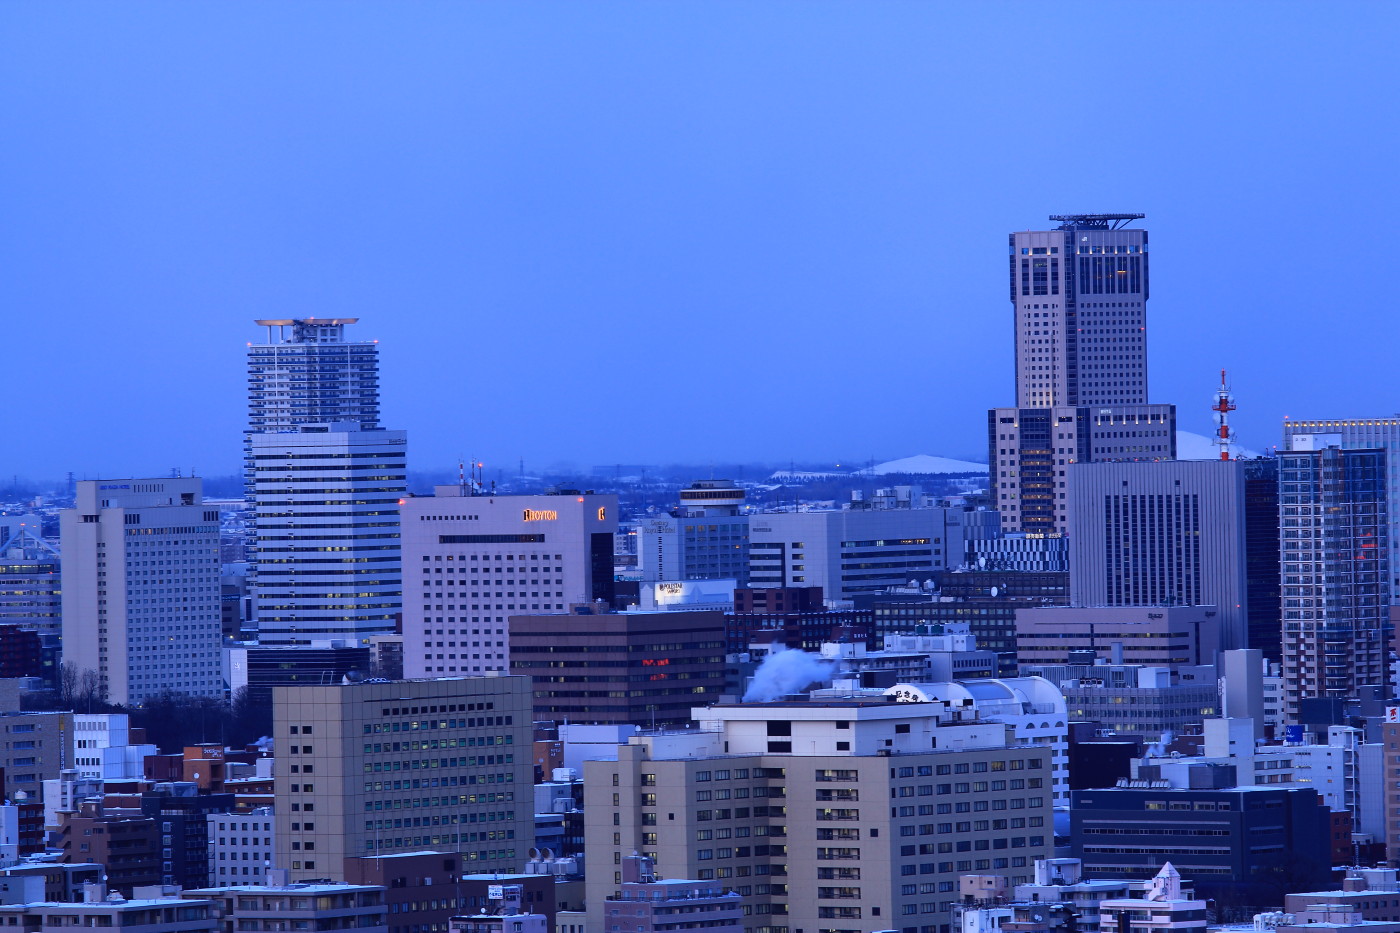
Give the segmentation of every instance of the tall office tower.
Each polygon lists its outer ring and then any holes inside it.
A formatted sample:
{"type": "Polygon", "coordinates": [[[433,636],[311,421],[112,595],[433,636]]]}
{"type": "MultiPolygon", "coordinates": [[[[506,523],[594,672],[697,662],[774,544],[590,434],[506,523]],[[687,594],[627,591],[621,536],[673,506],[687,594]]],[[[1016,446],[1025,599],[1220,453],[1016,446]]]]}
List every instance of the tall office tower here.
{"type": "Polygon", "coordinates": [[[1283,449],[1315,449],[1321,446],[1335,446],[1345,449],[1384,449],[1387,456],[1386,482],[1388,494],[1387,510],[1389,521],[1389,599],[1391,604],[1400,606],[1400,415],[1387,418],[1320,420],[1285,420],[1283,424],[1283,449]]]}
{"type": "Polygon", "coordinates": [[[110,702],[133,705],[166,690],[199,696],[223,695],[220,616],[219,512],[203,504],[200,478],[79,481],[74,508],[62,511],[60,518],[63,580],[62,625],[65,663],[72,662],[80,672],[95,671],[110,702]]]}
{"type": "Polygon", "coordinates": [[[1068,514],[1064,470],[1069,463],[1099,460],[1155,460],[1175,457],[1175,406],[1148,403],[1146,347],[1146,304],[1149,296],[1148,231],[1125,226],[1141,214],[1052,215],[1061,224],[1054,230],[1010,233],[1010,295],[1014,315],[1017,403],[1014,408],[991,409],[988,419],[989,459],[993,492],[1006,530],[1036,533],[1064,530],[1068,514]]]}
{"type": "Polygon", "coordinates": [[[405,579],[403,665],[409,678],[506,671],[509,663],[509,618],[513,615],[563,612],[572,604],[588,604],[601,599],[610,604],[613,597],[612,538],[617,527],[617,496],[571,493],[530,496],[472,495],[469,485],[436,486],[434,497],[407,497],[401,506],[405,579]]]}
{"type": "Polygon", "coordinates": [[[42,517],[37,515],[0,516],[0,624],[23,626],[57,638],[61,627],[61,572],[59,550],[42,536],[42,517]]]}
{"type": "Polygon", "coordinates": [[[1209,646],[1209,650],[1256,647],[1279,659],[1279,557],[1277,529],[1276,462],[1267,460],[1202,460],[1081,463],[1067,469],[1071,499],[1076,503],[1069,522],[1071,601],[1083,607],[1178,606],[1209,605],[1218,608],[1223,645],[1209,646]]]}
{"type": "Polygon", "coordinates": [[[1294,437],[1294,450],[1279,453],[1279,528],[1282,568],[1284,717],[1297,724],[1303,702],[1311,698],[1355,699],[1363,686],[1388,684],[1387,655],[1391,627],[1388,616],[1389,555],[1385,451],[1321,446],[1314,450],[1305,450],[1307,434],[1294,437]]]}
{"type": "Polygon", "coordinates": [[[637,565],[643,581],[733,579],[739,587],[747,586],[749,574],[749,516],[743,513],[745,491],[730,480],[703,480],[679,491],[679,508],[666,517],[643,519],[637,527],[637,565]]]}
{"type": "Polygon", "coordinates": [[[936,508],[770,513],[752,516],[750,527],[750,585],[754,587],[821,587],[829,599],[847,600],[861,594],[878,593],[892,587],[935,580],[940,573],[963,563],[965,512],[959,508],[936,508]]]}
{"type": "Polygon", "coordinates": [[[531,685],[526,677],[497,676],[273,688],[274,719],[277,865],[290,871],[292,880],[343,877],[345,857],[432,850],[460,853],[471,870],[519,871],[534,837],[531,685]]]}
{"type": "Polygon", "coordinates": [[[249,433],[276,431],[304,424],[354,422],[364,431],[379,427],[378,342],[346,342],[344,327],[358,322],[356,318],[301,319],[259,320],[254,323],[267,328],[267,343],[248,345],[249,433]]]}
{"type": "Polygon", "coordinates": [[[617,748],[616,760],[584,762],[588,929],[609,929],[604,909],[622,890],[622,860],[636,853],[654,859],[657,870],[669,877],[720,881],[744,897],[746,933],[773,933],[777,930],[946,930],[956,901],[958,876],[974,871],[1000,875],[1015,883],[1031,881],[1034,860],[1050,856],[1052,843],[1053,748],[1024,741],[1007,723],[984,720],[966,698],[893,702],[884,696],[717,705],[695,711],[698,731],[644,734],[617,748]]]}
{"type": "Polygon", "coordinates": [[[361,430],[354,424],[315,424],[250,435],[248,448],[255,512],[255,548],[253,556],[259,641],[272,644],[303,644],[326,638],[346,638],[365,645],[371,636],[395,631],[401,607],[402,584],[399,533],[399,502],[406,493],[406,433],[401,431],[361,430]]]}

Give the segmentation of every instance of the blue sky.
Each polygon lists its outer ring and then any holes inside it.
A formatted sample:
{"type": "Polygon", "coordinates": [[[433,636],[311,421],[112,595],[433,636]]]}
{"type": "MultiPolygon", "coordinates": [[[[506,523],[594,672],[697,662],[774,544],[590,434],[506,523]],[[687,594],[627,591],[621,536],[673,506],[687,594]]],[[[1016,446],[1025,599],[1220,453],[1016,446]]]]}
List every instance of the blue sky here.
{"type": "Polygon", "coordinates": [[[1154,246],[1149,361],[1153,400],[1178,403],[1183,427],[1205,433],[1218,369],[1231,370],[1240,442],[1257,449],[1276,442],[1280,417],[1386,415],[1400,410],[1392,364],[1398,325],[1383,283],[1395,268],[1385,230],[1396,218],[1397,4],[1389,3],[682,3],[27,3],[0,5],[0,276],[10,406],[1,472],[32,476],[162,473],[174,466],[215,474],[236,471],[243,414],[243,351],[256,317],[359,316],[361,336],[382,341],[385,425],[409,429],[413,469],[450,465],[460,455],[516,464],[890,459],[919,452],[983,457],[986,408],[1013,402],[1005,233],[1044,226],[1050,212],[1146,212],[1154,246]]]}

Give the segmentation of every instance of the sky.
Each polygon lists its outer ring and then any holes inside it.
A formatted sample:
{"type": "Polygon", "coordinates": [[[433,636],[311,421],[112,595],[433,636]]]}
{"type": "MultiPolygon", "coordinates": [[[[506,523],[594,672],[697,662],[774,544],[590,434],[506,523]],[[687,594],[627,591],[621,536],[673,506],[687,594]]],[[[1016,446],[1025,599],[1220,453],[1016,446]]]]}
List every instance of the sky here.
{"type": "Polygon", "coordinates": [[[217,476],[238,471],[246,344],[262,337],[253,318],[358,317],[357,336],[381,341],[384,426],[408,429],[411,469],[446,468],[462,456],[529,471],[599,464],[744,461],[852,464],[924,453],[984,460],[986,408],[1014,403],[1006,233],[1048,227],[1049,213],[1144,212],[1153,243],[1148,358],[1152,401],[1177,403],[1181,428],[1207,433],[1219,369],[1230,370],[1240,443],[1259,450],[1276,443],[1282,417],[1375,417],[1398,412],[1395,309],[1383,283],[1396,267],[1381,228],[1396,221],[1400,3],[848,3],[73,2],[18,0],[0,6],[0,303],[9,403],[0,473],[24,477],[166,475],[173,467],[217,476]]]}

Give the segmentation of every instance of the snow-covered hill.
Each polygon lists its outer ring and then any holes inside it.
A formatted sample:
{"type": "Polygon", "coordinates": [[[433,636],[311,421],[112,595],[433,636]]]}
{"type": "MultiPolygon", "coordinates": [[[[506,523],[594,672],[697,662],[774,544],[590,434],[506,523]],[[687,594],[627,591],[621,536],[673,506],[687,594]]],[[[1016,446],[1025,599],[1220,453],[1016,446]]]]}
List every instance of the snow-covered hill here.
{"type": "Polygon", "coordinates": [[[862,470],[857,471],[857,475],[920,474],[986,473],[988,468],[986,464],[921,454],[878,464],[862,470]]]}
{"type": "MultiPolygon", "coordinates": [[[[1176,435],[1177,443],[1177,460],[1187,460],[1219,459],[1219,449],[1210,437],[1190,432],[1178,430],[1176,435]]],[[[1258,452],[1237,446],[1231,447],[1231,456],[1251,458],[1261,456],[1258,452]]]]}

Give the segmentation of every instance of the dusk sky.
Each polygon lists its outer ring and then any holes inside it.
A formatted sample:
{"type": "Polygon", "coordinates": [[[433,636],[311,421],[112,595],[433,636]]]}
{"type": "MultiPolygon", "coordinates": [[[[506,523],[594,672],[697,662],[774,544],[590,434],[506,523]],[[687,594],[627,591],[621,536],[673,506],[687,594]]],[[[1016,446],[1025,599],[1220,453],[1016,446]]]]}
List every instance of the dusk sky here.
{"type": "Polygon", "coordinates": [[[1181,428],[1206,434],[1219,369],[1231,371],[1240,443],[1259,450],[1277,442],[1281,418],[1386,416],[1398,411],[1390,224],[1396,222],[1400,4],[1392,3],[218,3],[9,3],[0,6],[0,292],[6,329],[7,433],[0,473],[36,478],[164,474],[174,467],[221,475],[239,470],[246,342],[262,339],[254,317],[359,317],[358,337],[381,340],[384,426],[409,430],[411,469],[448,468],[461,454],[498,465],[775,461],[850,463],[928,453],[984,460],[986,408],[1014,404],[1006,233],[1048,227],[1048,213],[1145,212],[1153,250],[1148,353],[1152,401],[1177,403],[1181,428]]]}

